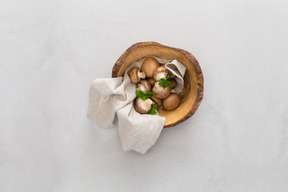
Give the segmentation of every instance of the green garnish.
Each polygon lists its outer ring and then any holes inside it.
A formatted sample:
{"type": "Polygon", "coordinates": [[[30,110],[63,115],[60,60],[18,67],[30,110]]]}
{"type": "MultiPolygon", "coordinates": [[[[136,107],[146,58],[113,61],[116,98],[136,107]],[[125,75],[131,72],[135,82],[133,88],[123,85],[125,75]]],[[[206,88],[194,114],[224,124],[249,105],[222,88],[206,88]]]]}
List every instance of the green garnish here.
{"type": "Polygon", "coordinates": [[[158,109],[158,105],[156,104],[152,104],[152,107],[150,111],[149,110],[149,114],[154,115],[156,114],[158,109]]]}
{"type": "Polygon", "coordinates": [[[135,92],[137,97],[142,99],[144,101],[149,98],[152,97],[152,93],[153,92],[149,91],[145,94],[144,92],[140,90],[136,90],[136,92],[135,92]]]}
{"type": "Polygon", "coordinates": [[[168,80],[172,79],[171,78],[171,75],[169,73],[167,79],[168,80]]]}
{"type": "Polygon", "coordinates": [[[166,88],[164,87],[170,86],[168,87],[172,88],[172,82],[170,80],[171,78],[170,73],[167,78],[168,79],[165,79],[161,78],[159,83],[158,84],[163,87],[166,88]]]}

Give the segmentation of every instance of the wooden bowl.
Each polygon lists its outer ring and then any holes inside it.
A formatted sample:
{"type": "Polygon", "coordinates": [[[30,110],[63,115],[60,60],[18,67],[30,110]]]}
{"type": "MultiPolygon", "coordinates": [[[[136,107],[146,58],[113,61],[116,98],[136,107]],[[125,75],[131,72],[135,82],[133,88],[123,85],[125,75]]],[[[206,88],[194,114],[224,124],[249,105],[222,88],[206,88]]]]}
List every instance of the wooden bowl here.
{"type": "Polygon", "coordinates": [[[140,42],[135,44],[134,44],[125,51],[116,62],[113,67],[112,73],[112,77],[117,77],[122,76],[127,68],[135,62],[147,56],[153,56],[165,59],[170,60],[176,59],[186,66],[186,72],[184,78],[184,89],[180,94],[181,102],[177,109],[171,111],[167,111],[159,110],[160,116],[166,117],[165,127],[171,127],[176,125],[188,119],[195,113],[199,106],[202,100],[203,96],[203,90],[204,84],[203,75],[199,64],[195,57],[190,53],[184,50],[176,48],[166,46],[155,42],[140,42]]]}

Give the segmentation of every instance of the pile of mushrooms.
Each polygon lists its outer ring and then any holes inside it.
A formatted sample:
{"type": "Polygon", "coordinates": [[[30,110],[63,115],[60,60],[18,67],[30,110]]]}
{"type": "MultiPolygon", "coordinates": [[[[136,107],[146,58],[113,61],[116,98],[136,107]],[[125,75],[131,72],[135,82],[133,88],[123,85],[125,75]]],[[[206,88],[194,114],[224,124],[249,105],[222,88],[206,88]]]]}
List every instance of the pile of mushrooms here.
{"type": "Polygon", "coordinates": [[[174,75],[167,70],[164,65],[160,65],[156,59],[152,57],[146,57],[142,64],[141,70],[136,67],[132,67],[129,72],[129,75],[131,82],[137,85],[136,92],[137,97],[134,102],[134,106],[135,110],[141,114],[154,114],[158,113],[157,109],[170,110],[174,110],[179,106],[180,102],[180,98],[178,94],[173,90],[177,85],[174,75]]]}

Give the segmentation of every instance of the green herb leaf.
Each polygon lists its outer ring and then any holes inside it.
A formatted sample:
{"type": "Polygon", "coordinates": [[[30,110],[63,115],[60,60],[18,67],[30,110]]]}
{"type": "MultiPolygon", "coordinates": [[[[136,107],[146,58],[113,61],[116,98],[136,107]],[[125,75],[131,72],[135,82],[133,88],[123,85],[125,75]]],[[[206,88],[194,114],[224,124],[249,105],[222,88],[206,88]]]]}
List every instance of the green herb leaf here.
{"type": "Polygon", "coordinates": [[[139,90],[135,90],[137,91],[135,92],[137,97],[141,98],[144,94],[144,92],[139,90]]]}
{"type": "Polygon", "coordinates": [[[156,104],[152,104],[152,107],[150,111],[149,110],[149,114],[154,115],[156,114],[158,109],[158,105],[156,104]]]}
{"type": "Polygon", "coordinates": [[[152,92],[150,91],[145,94],[144,92],[140,90],[136,90],[136,92],[135,92],[137,97],[140,98],[145,101],[147,99],[151,97],[152,97],[152,92]]]}
{"type": "Polygon", "coordinates": [[[167,79],[168,80],[170,81],[171,77],[171,75],[169,73],[167,79]]]}
{"type": "Polygon", "coordinates": [[[170,86],[168,87],[172,88],[172,82],[166,79],[161,78],[159,83],[158,84],[163,87],[166,88],[164,87],[170,86]]]}

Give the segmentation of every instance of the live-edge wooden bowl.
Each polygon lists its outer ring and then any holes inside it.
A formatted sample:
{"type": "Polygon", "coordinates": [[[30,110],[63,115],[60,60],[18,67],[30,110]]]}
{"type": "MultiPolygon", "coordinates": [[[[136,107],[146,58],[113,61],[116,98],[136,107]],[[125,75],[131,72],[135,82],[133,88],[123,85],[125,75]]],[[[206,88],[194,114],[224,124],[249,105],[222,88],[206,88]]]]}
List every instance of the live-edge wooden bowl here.
{"type": "Polygon", "coordinates": [[[203,98],[204,82],[202,71],[198,62],[194,56],[190,53],[182,49],[167,46],[154,42],[140,42],[134,44],[127,49],[120,57],[116,62],[113,67],[112,72],[112,77],[117,77],[122,76],[127,68],[135,62],[147,56],[153,56],[165,59],[171,60],[176,59],[186,66],[186,72],[184,78],[184,87],[183,91],[179,94],[181,99],[181,103],[175,110],[169,111],[159,110],[159,115],[166,118],[165,127],[171,127],[176,125],[188,119],[195,113],[199,106],[203,98]]]}

